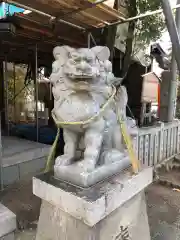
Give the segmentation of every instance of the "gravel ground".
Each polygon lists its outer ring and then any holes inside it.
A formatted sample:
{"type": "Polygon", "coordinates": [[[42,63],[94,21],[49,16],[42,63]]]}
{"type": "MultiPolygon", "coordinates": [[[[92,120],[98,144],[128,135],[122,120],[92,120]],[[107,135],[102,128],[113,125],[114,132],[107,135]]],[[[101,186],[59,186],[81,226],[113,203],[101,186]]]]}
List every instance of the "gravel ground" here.
{"type": "Polygon", "coordinates": [[[36,233],[36,229],[28,229],[21,231],[17,231],[17,233],[15,235],[15,240],[35,240],[36,233]]]}
{"type": "Polygon", "coordinates": [[[149,220],[151,234],[152,240],[180,240],[180,192],[175,191],[170,187],[165,186],[158,184],[153,184],[147,189],[146,193],[147,201],[147,208],[149,220]]]}
{"type": "Polygon", "coordinates": [[[0,192],[0,199],[2,203],[3,204],[13,212],[16,214],[17,218],[17,225],[19,230],[27,229],[30,228],[34,228],[34,221],[38,220],[40,207],[41,202],[40,199],[33,195],[32,190],[32,182],[28,180],[27,181],[23,181],[15,184],[6,189],[2,192],[0,192]]]}

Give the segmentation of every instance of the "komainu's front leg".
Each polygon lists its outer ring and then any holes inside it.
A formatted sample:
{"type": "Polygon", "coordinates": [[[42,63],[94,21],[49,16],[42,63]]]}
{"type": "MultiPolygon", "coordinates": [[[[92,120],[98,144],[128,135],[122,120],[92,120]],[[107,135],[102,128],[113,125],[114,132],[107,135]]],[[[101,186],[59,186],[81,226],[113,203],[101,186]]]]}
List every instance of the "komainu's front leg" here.
{"type": "Polygon", "coordinates": [[[76,152],[77,144],[78,134],[70,130],[64,128],[63,133],[65,145],[64,148],[64,155],[57,157],[55,165],[58,166],[64,166],[69,165],[74,161],[76,152]]]}
{"type": "Polygon", "coordinates": [[[102,145],[104,132],[105,126],[105,121],[102,119],[99,120],[95,122],[86,130],[84,138],[85,149],[84,154],[84,158],[79,164],[84,170],[90,172],[94,170],[96,165],[99,158],[100,153],[102,145]]]}

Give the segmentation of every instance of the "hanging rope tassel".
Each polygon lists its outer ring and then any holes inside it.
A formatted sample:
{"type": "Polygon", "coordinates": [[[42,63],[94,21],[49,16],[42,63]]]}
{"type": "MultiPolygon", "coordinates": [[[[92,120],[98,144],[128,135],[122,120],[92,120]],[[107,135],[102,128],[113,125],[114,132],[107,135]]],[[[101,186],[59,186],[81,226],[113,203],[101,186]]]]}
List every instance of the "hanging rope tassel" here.
{"type": "Polygon", "coordinates": [[[49,154],[46,165],[45,172],[47,172],[51,171],[55,162],[55,158],[56,148],[60,135],[60,129],[58,126],[57,131],[57,132],[55,140],[51,148],[50,154],[49,154]]]}
{"type": "Polygon", "coordinates": [[[124,141],[126,145],[130,159],[132,166],[133,173],[137,174],[138,173],[140,168],[140,164],[134,151],[133,144],[131,138],[128,133],[127,130],[127,128],[125,122],[121,119],[119,111],[117,107],[116,106],[116,110],[119,124],[120,124],[120,128],[123,136],[124,141]]]}

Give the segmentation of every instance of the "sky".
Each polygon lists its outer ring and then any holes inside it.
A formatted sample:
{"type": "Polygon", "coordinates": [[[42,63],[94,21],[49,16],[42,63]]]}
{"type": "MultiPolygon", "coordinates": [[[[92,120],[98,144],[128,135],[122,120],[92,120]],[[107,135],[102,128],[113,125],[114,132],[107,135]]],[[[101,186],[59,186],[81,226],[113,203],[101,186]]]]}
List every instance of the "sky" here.
{"type": "MultiPolygon", "coordinates": [[[[168,53],[168,51],[171,47],[171,43],[168,31],[165,31],[162,35],[162,37],[156,42],[160,42],[159,43],[165,52],[168,53]]],[[[159,68],[157,63],[154,63],[154,72],[159,76],[161,75],[162,69],[159,68]]],[[[170,0],[171,5],[174,6],[176,5],[177,1],[178,0],[170,0]]]]}
{"type": "MultiPolygon", "coordinates": [[[[171,46],[170,38],[169,35],[168,31],[165,31],[165,34],[164,32],[160,40],[159,41],[159,42],[164,50],[167,51],[168,51],[168,50],[171,46]]],[[[176,5],[177,0],[170,0],[171,5],[174,6],[176,5]]]]}

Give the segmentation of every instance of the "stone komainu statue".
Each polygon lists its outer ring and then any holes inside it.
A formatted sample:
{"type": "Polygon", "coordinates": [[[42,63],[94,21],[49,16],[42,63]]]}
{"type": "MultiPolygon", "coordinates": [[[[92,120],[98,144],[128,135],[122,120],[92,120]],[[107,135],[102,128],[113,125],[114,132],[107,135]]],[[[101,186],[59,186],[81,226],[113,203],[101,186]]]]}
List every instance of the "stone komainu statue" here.
{"type": "Polygon", "coordinates": [[[104,178],[117,172],[130,164],[126,147],[123,141],[121,130],[117,119],[117,109],[123,121],[127,122],[126,116],[127,94],[125,87],[120,87],[118,91],[113,87],[120,79],[115,78],[112,72],[112,66],[109,60],[110,53],[107,47],[96,46],[90,49],[86,48],[75,49],[67,46],[55,47],[53,52],[55,60],[52,66],[52,72],[50,79],[53,86],[54,104],[53,115],[56,123],[60,123],[63,128],[65,145],[64,150],[64,154],[56,158],[54,169],[56,177],[72,181],[77,184],[88,186],[104,178]]]}

